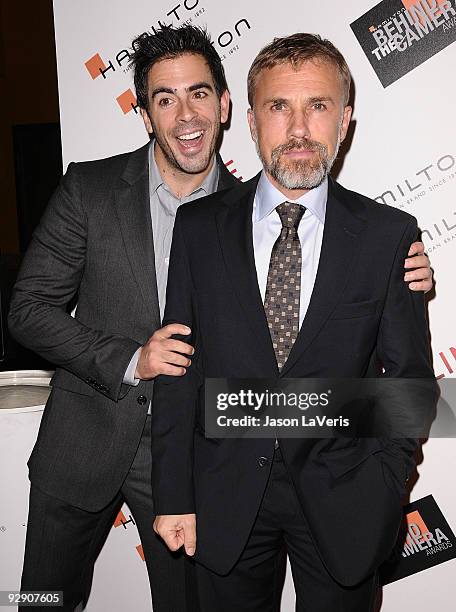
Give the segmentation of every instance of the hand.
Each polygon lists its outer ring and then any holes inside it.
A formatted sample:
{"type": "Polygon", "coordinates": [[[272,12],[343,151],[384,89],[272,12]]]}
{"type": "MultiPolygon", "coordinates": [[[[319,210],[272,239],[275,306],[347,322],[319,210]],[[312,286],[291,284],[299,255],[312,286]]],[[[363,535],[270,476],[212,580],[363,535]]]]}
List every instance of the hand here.
{"type": "Polygon", "coordinates": [[[184,514],[182,515],[160,515],[156,517],[153,526],[154,531],[162,538],[171,551],[176,551],[183,545],[187,555],[192,556],[195,554],[196,546],[196,514],[184,514]]]}
{"type": "Polygon", "coordinates": [[[408,257],[405,261],[404,268],[409,269],[404,276],[404,280],[408,282],[413,281],[409,285],[409,289],[416,291],[421,291],[428,292],[433,286],[433,272],[430,266],[429,258],[424,253],[424,244],[421,242],[414,242],[411,246],[408,253],[408,257]]]}
{"type": "Polygon", "coordinates": [[[173,334],[188,335],[192,332],[189,327],[179,324],[169,324],[155,332],[141,349],[135,373],[135,378],[146,380],[151,379],[161,374],[176,376],[183,376],[186,372],[186,368],[191,365],[191,360],[184,355],[194,355],[194,348],[188,343],[178,340],[170,339],[173,334]]]}

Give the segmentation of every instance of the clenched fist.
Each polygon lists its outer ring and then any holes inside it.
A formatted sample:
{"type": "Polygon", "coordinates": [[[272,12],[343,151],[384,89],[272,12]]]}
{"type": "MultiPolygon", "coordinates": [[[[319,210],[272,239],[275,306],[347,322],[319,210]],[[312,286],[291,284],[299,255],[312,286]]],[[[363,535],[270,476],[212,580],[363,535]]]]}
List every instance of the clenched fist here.
{"type": "Polygon", "coordinates": [[[192,556],[195,554],[196,546],[196,514],[184,514],[182,515],[160,515],[156,517],[153,526],[154,530],[164,541],[171,551],[175,551],[184,546],[187,555],[192,556]]]}
{"type": "Polygon", "coordinates": [[[191,332],[190,328],[184,325],[174,323],[165,326],[155,332],[141,349],[135,372],[135,378],[146,380],[152,379],[161,374],[176,376],[183,376],[186,372],[186,368],[190,366],[191,360],[185,355],[193,355],[194,349],[191,345],[185,342],[171,338],[174,334],[183,335],[189,335],[191,332]]]}

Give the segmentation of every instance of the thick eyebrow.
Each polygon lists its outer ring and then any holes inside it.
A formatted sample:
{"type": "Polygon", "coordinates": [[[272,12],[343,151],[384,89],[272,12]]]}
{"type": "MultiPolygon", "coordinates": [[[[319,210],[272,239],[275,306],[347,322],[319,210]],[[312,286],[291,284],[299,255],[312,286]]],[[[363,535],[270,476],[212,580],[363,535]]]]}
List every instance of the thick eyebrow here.
{"type": "Polygon", "coordinates": [[[164,87],[160,87],[153,90],[151,95],[151,99],[153,99],[158,95],[161,93],[175,94],[177,90],[175,89],[164,87]]]}
{"type": "MultiPolygon", "coordinates": [[[[194,84],[185,89],[188,92],[192,92],[196,90],[203,89],[207,89],[212,92],[214,91],[212,86],[207,82],[202,81],[194,84]]],[[[154,99],[158,95],[162,93],[172,94],[175,95],[178,89],[174,89],[166,87],[160,87],[153,90],[151,95],[151,99],[154,99]]]]}
{"type": "Polygon", "coordinates": [[[199,89],[207,89],[212,92],[214,91],[213,87],[207,82],[202,81],[202,82],[197,83],[187,88],[187,91],[192,92],[199,89]]]}

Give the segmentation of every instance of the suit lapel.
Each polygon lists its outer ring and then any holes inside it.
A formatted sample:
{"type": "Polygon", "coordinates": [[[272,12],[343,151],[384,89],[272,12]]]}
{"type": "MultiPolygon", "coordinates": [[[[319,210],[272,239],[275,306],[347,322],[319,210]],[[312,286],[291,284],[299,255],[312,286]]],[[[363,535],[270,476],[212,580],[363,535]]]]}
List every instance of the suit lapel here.
{"type": "Polygon", "coordinates": [[[160,326],[160,318],[156,280],[155,261],[152,226],[150,210],[148,166],[148,157],[150,149],[149,144],[130,154],[119,185],[115,190],[115,203],[124,243],[132,273],[137,282],[146,305],[149,309],[156,325],[160,326]]]}
{"type": "Polygon", "coordinates": [[[285,376],[290,369],[315,338],[341,298],[343,290],[350,276],[357,251],[358,236],[364,227],[363,208],[357,201],[350,203],[341,187],[334,184],[330,178],[324,231],[318,270],[309,306],[296,341],[281,372],[281,376],[285,376]]]}
{"type": "Polygon", "coordinates": [[[258,284],[254,256],[252,226],[252,214],[254,198],[259,175],[224,194],[223,201],[226,205],[220,207],[216,214],[216,220],[219,238],[228,276],[234,291],[255,337],[257,352],[267,368],[264,375],[274,377],[278,375],[277,365],[258,284]]]}

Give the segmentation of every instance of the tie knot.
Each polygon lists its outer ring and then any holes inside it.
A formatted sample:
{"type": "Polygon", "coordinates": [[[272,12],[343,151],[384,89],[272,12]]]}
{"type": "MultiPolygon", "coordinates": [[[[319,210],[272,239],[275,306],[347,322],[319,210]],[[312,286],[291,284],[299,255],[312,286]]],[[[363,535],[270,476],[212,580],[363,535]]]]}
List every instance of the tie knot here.
{"type": "Polygon", "coordinates": [[[282,223],[282,227],[291,228],[297,229],[303,215],[305,211],[305,207],[299,204],[290,202],[284,202],[277,206],[276,209],[280,217],[282,223]]]}

